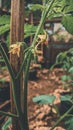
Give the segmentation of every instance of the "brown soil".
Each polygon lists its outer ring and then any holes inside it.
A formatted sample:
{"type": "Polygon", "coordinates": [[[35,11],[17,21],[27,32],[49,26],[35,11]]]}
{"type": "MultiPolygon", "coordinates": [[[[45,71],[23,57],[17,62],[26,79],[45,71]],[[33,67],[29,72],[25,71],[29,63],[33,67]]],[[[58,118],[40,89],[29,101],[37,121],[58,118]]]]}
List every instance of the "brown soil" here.
{"type": "MultiPolygon", "coordinates": [[[[52,71],[47,70],[49,69],[41,69],[43,70],[38,70],[37,73],[37,79],[35,80],[29,80],[28,87],[28,112],[29,126],[30,130],[50,130],[50,129],[55,123],[58,118],[58,115],[54,112],[50,111],[52,110],[50,105],[40,105],[33,103],[32,99],[33,97],[38,95],[45,94],[55,95],[56,97],[56,99],[54,103],[58,106],[59,109],[60,105],[60,100],[59,98],[61,93],[67,90],[64,90],[62,80],[61,82],[61,77],[64,73],[62,69],[55,69],[52,71]]],[[[64,129],[62,124],[59,125],[59,126],[54,129],[55,130],[66,130],[64,129]]],[[[5,79],[9,81],[9,77],[7,72],[6,71],[3,75],[6,75],[4,76],[8,78],[7,79],[5,79]]],[[[0,78],[1,78],[2,74],[1,72],[0,78]]]]}

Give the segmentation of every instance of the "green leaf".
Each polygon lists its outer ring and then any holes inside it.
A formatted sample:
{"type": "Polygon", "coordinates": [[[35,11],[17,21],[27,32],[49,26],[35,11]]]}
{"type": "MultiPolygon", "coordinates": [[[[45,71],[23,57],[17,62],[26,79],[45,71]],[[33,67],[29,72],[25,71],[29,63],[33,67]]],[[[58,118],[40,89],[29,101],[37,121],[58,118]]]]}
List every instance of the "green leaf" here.
{"type": "Polygon", "coordinates": [[[37,96],[33,98],[33,102],[40,104],[53,104],[54,101],[56,97],[52,95],[39,95],[41,96],[37,96]]]}
{"type": "Polygon", "coordinates": [[[39,4],[29,4],[28,7],[31,11],[35,11],[40,10],[42,11],[45,7],[43,5],[39,4]]]}
{"type": "Polygon", "coordinates": [[[71,76],[69,76],[65,75],[61,77],[62,81],[67,81],[71,80],[71,76]]]}
{"type": "Polygon", "coordinates": [[[24,27],[24,38],[26,38],[35,34],[37,28],[38,27],[30,24],[25,24],[24,27]]]}
{"type": "Polygon", "coordinates": [[[0,28],[0,35],[4,34],[5,33],[10,30],[10,25],[8,24],[4,24],[6,25],[2,25],[0,28]]]}
{"type": "Polygon", "coordinates": [[[33,32],[29,32],[24,34],[24,38],[27,38],[34,35],[35,33],[36,32],[31,33],[33,32]]]}
{"type": "Polygon", "coordinates": [[[25,33],[26,35],[26,33],[31,31],[32,32],[36,31],[37,28],[38,27],[30,24],[25,24],[24,29],[25,33]]]}
{"type": "Polygon", "coordinates": [[[73,34],[73,16],[72,16],[66,15],[68,16],[64,16],[62,19],[62,23],[61,21],[62,24],[69,33],[73,34]]]}
{"type": "Polygon", "coordinates": [[[73,68],[72,66],[69,70],[70,73],[73,74],[73,68]]]}
{"type": "Polygon", "coordinates": [[[9,118],[8,119],[5,123],[2,128],[2,130],[7,130],[8,126],[12,124],[12,118],[11,117],[9,118]]]}
{"type": "Polygon", "coordinates": [[[65,0],[65,7],[63,12],[65,13],[69,13],[73,12],[73,0],[65,0]]]}
{"type": "Polygon", "coordinates": [[[65,125],[66,130],[73,130],[73,117],[72,116],[69,118],[70,117],[66,118],[65,125]]]}
{"type": "MultiPolygon", "coordinates": [[[[55,64],[61,64],[61,67],[69,72],[69,70],[72,66],[73,68],[73,48],[72,48],[67,51],[61,52],[57,55],[55,64]]],[[[67,77],[66,79],[68,80],[67,77]]]]}
{"type": "Polygon", "coordinates": [[[64,15],[71,14],[73,11],[73,1],[71,0],[57,0],[53,3],[50,13],[50,18],[63,16],[64,15]]]}
{"type": "Polygon", "coordinates": [[[0,25],[10,24],[10,16],[8,15],[2,15],[4,16],[0,16],[0,25]]]}
{"type": "Polygon", "coordinates": [[[73,48],[72,48],[68,50],[69,53],[73,55],[73,48]]]}
{"type": "Polygon", "coordinates": [[[56,60],[58,62],[63,62],[65,59],[67,55],[67,51],[63,52],[61,52],[57,55],[56,60]]]}
{"type": "Polygon", "coordinates": [[[61,101],[68,101],[72,102],[72,96],[71,96],[67,94],[68,95],[60,96],[61,101]]]}
{"type": "Polygon", "coordinates": [[[6,39],[6,44],[9,50],[10,44],[10,32],[9,32],[6,39]]]}
{"type": "MultiPolygon", "coordinates": [[[[25,32],[24,37],[25,38],[26,38],[35,34],[36,30],[37,30],[37,26],[36,26],[29,24],[25,24],[24,29],[24,34],[25,32]]],[[[41,28],[40,33],[43,32],[43,28],[42,30],[41,28]]]]}
{"type": "Polygon", "coordinates": [[[6,79],[5,78],[1,78],[0,81],[1,83],[5,83],[6,81],[6,79]]]}

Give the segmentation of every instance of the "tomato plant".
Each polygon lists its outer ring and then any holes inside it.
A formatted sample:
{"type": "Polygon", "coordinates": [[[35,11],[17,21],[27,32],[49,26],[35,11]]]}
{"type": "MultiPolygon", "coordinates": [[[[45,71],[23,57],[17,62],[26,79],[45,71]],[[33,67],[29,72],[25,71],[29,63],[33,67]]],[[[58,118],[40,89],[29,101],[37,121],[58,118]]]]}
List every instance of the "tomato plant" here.
{"type": "MultiPolygon", "coordinates": [[[[30,65],[32,57],[33,51],[35,54],[36,42],[40,42],[38,40],[38,35],[40,34],[40,30],[41,30],[44,23],[47,18],[52,19],[50,18],[56,17],[60,17],[58,16],[62,17],[62,23],[69,32],[73,34],[73,27],[72,29],[73,21],[73,14],[72,16],[73,8],[73,1],[71,0],[49,0],[47,1],[45,0],[44,4],[40,6],[38,5],[39,10],[40,8],[41,10],[41,17],[40,22],[36,30],[32,43],[32,45],[24,50],[24,56],[23,61],[21,65],[20,69],[17,75],[16,76],[13,70],[9,60],[6,53],[5,52],[1,44],[0,45],[0,50],[3,57],[7,66],[9,73],[11,77],[12,83],[13,84],[12,87],[14,100],[16,108],[17,114],[17,115],[11,113],[7,113],[2,111],[0,111],[0,114],[4,114],[4,115],[16,118],[18,118],[19,121],[21,125],[21,130],[29,130],[27,115],[26,116],[27,112],[27,99],[28,78],[30,65]],[[24,93],[25,102],[24,104],[26,109],[25,110],[23,114],[20,104],[19,97],[19,96],[16,90],[16,86],[18,86],[19,80],[20,75],[21,77],[21,72],[24,71],[24,65],[25,67],[25,71],[24,84],[25,88],[24,93]],[[26,67],[25,65],[26,63],[26,67]]],[[[18,41],[17,44],[18,46],[13,45],[12,50],[11,48],[10,53],[12,53],[12,55],[17,54],[17,57],[19,57],[20,49],[21,45],[22,46],[24,45],[18,41]]],[[[65,114],[60,117],[56,123],[51,129],[52,130],[66,117],[67,117],[70,111],[73,110],[73,105],[65,114]]],[[[68,130],[71,130],[72,125],[71,123],[73,119],[73,117],[71,117],[71,122],[67,121],[66,124],[68,125],[70,123],[70,127],[68,127],[68,130]]],[[[5,27],[6,31],[8,29],[9,31],[9,25],[8,23],[5,27]]],[[[41,37],[40,41],[41,40],[42,41],[41,44],[44,42],[41,37]]],[[[4,26],[3,24],[2,28],[2,30],[4,26]]],[[[36,7],[37,8],[36,4],[34,7],[36,7]]],[[[44,32],[41,33],[44,35],[44,32]]],[[[32,9],[34,9],[33,7],[32,9]]],[[[32,32],[32,29],[31,30],[32,32]]]]}

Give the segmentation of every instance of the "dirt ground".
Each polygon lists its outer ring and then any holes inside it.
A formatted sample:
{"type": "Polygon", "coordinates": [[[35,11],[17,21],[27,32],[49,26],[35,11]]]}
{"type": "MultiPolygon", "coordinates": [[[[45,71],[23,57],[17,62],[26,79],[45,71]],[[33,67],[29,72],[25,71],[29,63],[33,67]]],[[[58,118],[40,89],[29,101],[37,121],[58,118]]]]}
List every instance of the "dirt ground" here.
{"type": "MultiPolygon", "coordinates": [[[[29,81],[28,90],[28,106],[29,122],[30,130],[50,130],[50,129],[55,123],[58,118],[56,113],[51,112],[51,107],[48,105],[38,105],[32,102],[32,98],[35,96],[45,94],[55,95],[56,97],[56,99],[54,103],[57,104],[58,108],[60,107],[60,101],[59,96],[60,98],[60,92],[61,94],[64,90],[65,91],[63,87],[63,84],[61,80],[61,77],[63,74],[64,73],[62,69],[54,69],[51,73],[48,69],[44,69],[37,72],[37,79],[38,77],[37,81],[29,81]]],[[[55,130],[63,130],[65,129],[60,126],[54,129],[55,130]]]]}
{"type": "MultiPolygon", "coordinates": [[[[39,105],[35,103],[33,103],[32,98],[35,96],[43,94],[51,95],[55,95],[56,97],[56,99],[54,103],[58,106],[59,109],[60,107],[60,100],[59,98],[61,93],[65,91],[66,91],[63,86],[63,84],[61,80],[61,77],[64,73],[62,69],[55,69],[52,71],[51,71],[48,69],[40,69],[42,70],[38,70],[37,73],[36,77],[38,77],[34,80],[29,80],[28,87],[28,112],[29,126],[30,130],[50,130],[50,129],[55,123],[58,118],[58,115],[54,112],[51,111],[52,109],[53,108],[49,105],[39,105]]],[[[66,130],[63,127],[62,122],[59,126],[54,129],[55,130],[66,130]]],[[[3,72],[5,73],[3,75],[5,77],[7,81],[9,81],[9,77],[8,73],[3,72]]],[[[0,78],[2,78],[2,73],[0,74],[0,78]]]]}

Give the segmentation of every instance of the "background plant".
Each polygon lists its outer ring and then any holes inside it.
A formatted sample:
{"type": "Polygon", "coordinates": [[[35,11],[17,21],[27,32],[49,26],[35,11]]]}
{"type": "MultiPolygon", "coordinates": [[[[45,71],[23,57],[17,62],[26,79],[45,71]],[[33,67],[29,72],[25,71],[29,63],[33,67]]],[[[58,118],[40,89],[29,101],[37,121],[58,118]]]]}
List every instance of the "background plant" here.
{"type": "MultiPolygon", "coordinates": [[[[57,55],[55,64],[51,67],[53,68],[57,65],[60,65],[63,69],[65,73],[66,74],[62,76],[61,79],[64,84],[64,86],[67,90],[69,87],[69,91],[71,91],[66,94],[61,95],[60,98],[61,102],[66,103],[64,104],[69,106],[64,106],[69,108],[65,108],[69,111],[68,113],[66,112],[67,113],[66,117],[64,121],[65,121],[65,126],[67,130],[73,129],[72,128],[72,124],[73,116],[72,112],[73,108],[73,48],[72,48],[67,51],[62,52],[57,55]],[[72,108],[71,113],[70,113],[69,109],[72,108]]],[[[64,117],[65,113],[64,115],[61,117],[64,117]]]]}
{"type": "Polygon", "coordinates": [[[71,86],[72,88],[73,84],[73,48],[72,48],[67,51],[62,52],[57,55],[55,64],[51,67],[56,67],[54,66],[59,65],[62,67],[60,68],[64,68],[63,69],[66,73],[66,75],[62,76],[62,81],[66,83],[66,85],[65,83],[66,87],[71,86]],[[68,81],[68,82],[67,83],[67,81],[68,81]]]}
{"type": "Polygon", "coordinates": [[[68,86],[70,89],[69,95],[68,92],[65,96],[65,94],[60,96],[60,101],[64,103],[66,103],[64,104],[69,106],[64,106],[69,108],[59,108],[63,110],[63,109],[67,109],[63,111],[65,111],[65,113],[62,113],[62,117],[61,115],[61,111],[56,107],[58,106],[55,106],[53,102],[55,99],[55,98],[52,94],[51,96],[49,95],[40,95],[33,98],[33,102],[34,102],[41,105],[42,104],[50,104],[48,105],[52,104],[52,109],[53,107],[52,111],[53,109],[56,113],[57,114],[59,115],[59,118],[55,124],[51,129],[52,130],[62,121],[64,120],[66,130],[71,130],[73,125],[72,126],[73,116],[72,112],[73,110],[73,48],[72,48],[67,51],[59,53],[56,58],[56,63],[52,66],[51,70],[52,69],[57,65],[60,65],[66,73],[66,74],[61,77],[62,80],[64,84],[64,86],[67,90],[68,86]]]}

